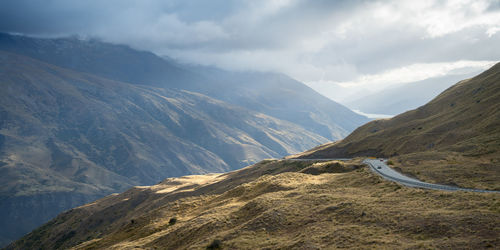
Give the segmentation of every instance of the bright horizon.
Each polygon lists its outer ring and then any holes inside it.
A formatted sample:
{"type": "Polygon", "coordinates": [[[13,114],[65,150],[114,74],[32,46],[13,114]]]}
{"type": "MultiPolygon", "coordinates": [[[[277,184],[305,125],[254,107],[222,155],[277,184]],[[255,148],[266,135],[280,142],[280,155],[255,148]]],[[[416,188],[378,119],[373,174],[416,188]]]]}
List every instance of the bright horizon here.
{"type": "Polygon", "coordinates": [[[374,92],[408,83],[437,77],[462,74],[468,76],[488,68],[500,60],[500,51],[496,48],[500,41],[500,4],[496,1],[481,0],[441,1],[434,0],[420,1],[314,1],[297,0],[247,1],[126,1],[61,1],[22,1],[4,1],[0,3],[0,31],[42,37],[60,37],[73,35],[98,38],[104,41],[123,44],[173,58],[181,62],[215,66],[230,70],[274,71],[286,74],[306,84],[320,93],[341,103],[352,96],[374,92]]]}

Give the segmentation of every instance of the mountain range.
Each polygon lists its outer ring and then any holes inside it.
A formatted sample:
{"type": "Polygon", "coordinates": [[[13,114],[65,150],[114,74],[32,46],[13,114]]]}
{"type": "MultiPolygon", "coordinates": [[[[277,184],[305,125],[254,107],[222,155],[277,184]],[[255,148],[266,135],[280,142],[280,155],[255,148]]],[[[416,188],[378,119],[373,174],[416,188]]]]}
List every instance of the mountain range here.
{"type": "Polygon", "coordinates": [[[89,202],[114,192],[121,192],[135,185],[152,185],[168,177],[235,170],[266,158],[277,158],[302,151],[333,139],[339,139],[368,119],[324,97],[302,84],[284,75],[274,73],[232,72],[206,67],[179,64],[172,60],[162,58],[148,52],[138,51],[125,46],[109,44],[93,40],[87,41],[72,38],[46,39],[0,34],[0,82],[3,90],[0,94],[0,177],[4,184],[0,190],[0,243],[5,244],[45,222],[64,210],[89,202]]]}
{"type": "Polygon", "coordinates": [[[388,181],[375,174],[361,162],[368,157],[387,157],[387,163],[396,170],[426,181],[458,186],[500,190],[500,112],[500,63],[475,77],[461,81],[446,90],[425,105],[392,118],[372,121],[358,128],[343,140],[322,145],[305,152],[282,159],[266,160],[246,168],[223,174],[194,175],[167,179],[155,185],[134,187],[121,194],[112,195],[66,212],[7,247],[7,249],[23,249],[37,247],[56,249],[154,248],[169,249],[312,249],[359,248],[409,249],[420,248],[493,248],[500,244],[500,204],[496,193],[454,192],[413,188],[388,181]],[[349,160],[339,161],[330,158],[353,158],[349,160]]]}
{"type": "Polygon", "coordinates": [[[298,124],[330,140],[336,140],[342,138],[357,127],[369,120],[365,117],[354,113],[347,108],[323,96],[300,82],[278,73],[254,72],[231,72],[210,67],[180,64],[169,58],[163,58],[146,51],[139,51],[123,45],[117,45],[94,40],[83,40],[75,38],[62,38],[52,39],[36,38],[0,33],[0,50],[27,56],[61,67],[70,69],[80,72],[88,73],[105,78],[129,83],[163,88],[187,90],[203,94],[233,104],[298,124]]]}

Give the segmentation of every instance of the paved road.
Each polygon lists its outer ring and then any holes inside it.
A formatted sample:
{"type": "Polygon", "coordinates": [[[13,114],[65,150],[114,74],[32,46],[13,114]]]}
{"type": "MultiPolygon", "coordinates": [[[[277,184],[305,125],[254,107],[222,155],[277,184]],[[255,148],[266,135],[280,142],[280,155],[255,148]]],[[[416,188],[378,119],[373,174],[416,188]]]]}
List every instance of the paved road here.
{"type": "Polygon", "coordinates": [[[500,193],[500,191],[495,191],[478,189],[474,189],[462,188],[444,185],[428,183],[412,178],[403,175],[389,167],[384,159],[367,159],[362,162],[370,166],[371,170],[388,180],[392,181],[411,187],[439,190],[452,191],[467,191],[471,192],[494,193],[500,193]]]}
{"type": "Polygon", "coordinates": [[[321,158],[309,159],[293,158],[290,158],[286,159],[282,159],[284,160],[295,161],[299,161],[303,162],[308,161],[331,161],[335,160],[340,161],[347,161],[352,159],[350,158],[321,158]]]}
{"type": "MultiPolygon", "coordinates": [[[[411,187],[428,189],[450,191],[467,191],[471,192],[494,193],[500,193],[500,191],[485,190],[479,189],[474,189],[462,188],[444,185],[428,183],[403,175],[389,167],[386,163],[388,161],[385,159],[365,159],[363,163],[370,166],[371,170],[384,178],[384,179],[392,181],[411,187]]],[[[299,161],[326,161],[339,160],[344,161],[351,160],[348,158],[322,158],[320,159],[286,159],[284,160],[299,161]]]]}

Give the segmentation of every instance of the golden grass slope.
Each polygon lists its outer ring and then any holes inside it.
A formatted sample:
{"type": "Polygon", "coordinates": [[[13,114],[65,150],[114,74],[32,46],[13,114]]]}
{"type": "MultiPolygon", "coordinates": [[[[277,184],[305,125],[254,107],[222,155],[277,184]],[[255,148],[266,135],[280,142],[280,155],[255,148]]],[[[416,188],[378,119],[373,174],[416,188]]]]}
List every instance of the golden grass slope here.
{"type": "Polygon", "coordinates": [[[500,198],[497,194],[434,191],[409,188],[383,180],[361,165],[359,159],[347,163],[335,162],[297,162],[285,160],[264,161],[241,170],[221,175],[195,176],[169,179],[155,186],[134,188],[122,194],[110,196],[91,204],[70,210],[8,247],[10,249],[48,248],[81,249],[204,249],[210,245],[230,249],[324,249],[347,248],[450,248],[454,249],[494,247],[500,245],[500,198]]]}
{"type": "Polygon", "coordinates": [[[461,81],[445,91],[425,105],[417,109],[406,112],[390,119],[375,120],[360,127],[343,140],[321,146],[315,149],[293,156],[303,158],[328,158],[362,156],[368,156],[391,157],[396,166],[402,171],[413,175],[420,179],[431,182],[456,185],[465,187],[495,189],[500,191],[500,62],[488,70],[473,78],[461,81]]]}
{"type": "Polygon", "coordinates": [[[446,150],[460,152],[470,156],[486,155],[497,153],[500,146],[500,63],[481,74],[471,79],[461,81],[448,89],[427,104],[417,109],[406,112],[391,119],[375,120],[357,129],[343,140],[327,148],[323,148],[310,154],[310,158],[319,157],[370,155],[387,156],[433,150],[446,150]]]}

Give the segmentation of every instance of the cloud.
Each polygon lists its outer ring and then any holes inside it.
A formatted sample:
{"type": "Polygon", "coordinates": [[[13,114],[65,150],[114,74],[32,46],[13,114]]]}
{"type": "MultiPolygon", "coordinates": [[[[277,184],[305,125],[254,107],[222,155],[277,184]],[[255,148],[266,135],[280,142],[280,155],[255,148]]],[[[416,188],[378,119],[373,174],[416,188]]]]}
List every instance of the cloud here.
{"type": "Polygon", "coordinates": [[[50,0],[44,1],[18,0],[0,2],[0,31],[15,32],[40,36],[63,36],[75,34],[99,38],[105,41],[127,44],[136,48],[148,50],[186,62],[220,66],[227,69],[246,70],[266,70],[283,72],[314,87],[330,83],[355,84],[368,88],[393,84],[450,72],[446,67],[456,67],[465,61],[474,67],[482,68],[485,62],[499,61],[500,52],[497,48],[500,43],[500,6],[496,0],[450,0],[394,1],[266,0],[169,0],[112,0],[104,1],[50,0]]]}
{"type": "Polygon", "coordinates": [[[377,74],[363,75],[354,81],[336,82],[337,85],[344,87],[357,87],[362,86],[366,88],[377,89],[381,89],[389,87],[393,85],[398,84],[420,81],[425,79],[438,77],[448,75],[463,74],[473,69],[474,72],[477,68],[485,70],[494,65],[497,61],[468,61],[460,60],[462,61],[433,63],[419,63],[388,70],[377,74]]]}

